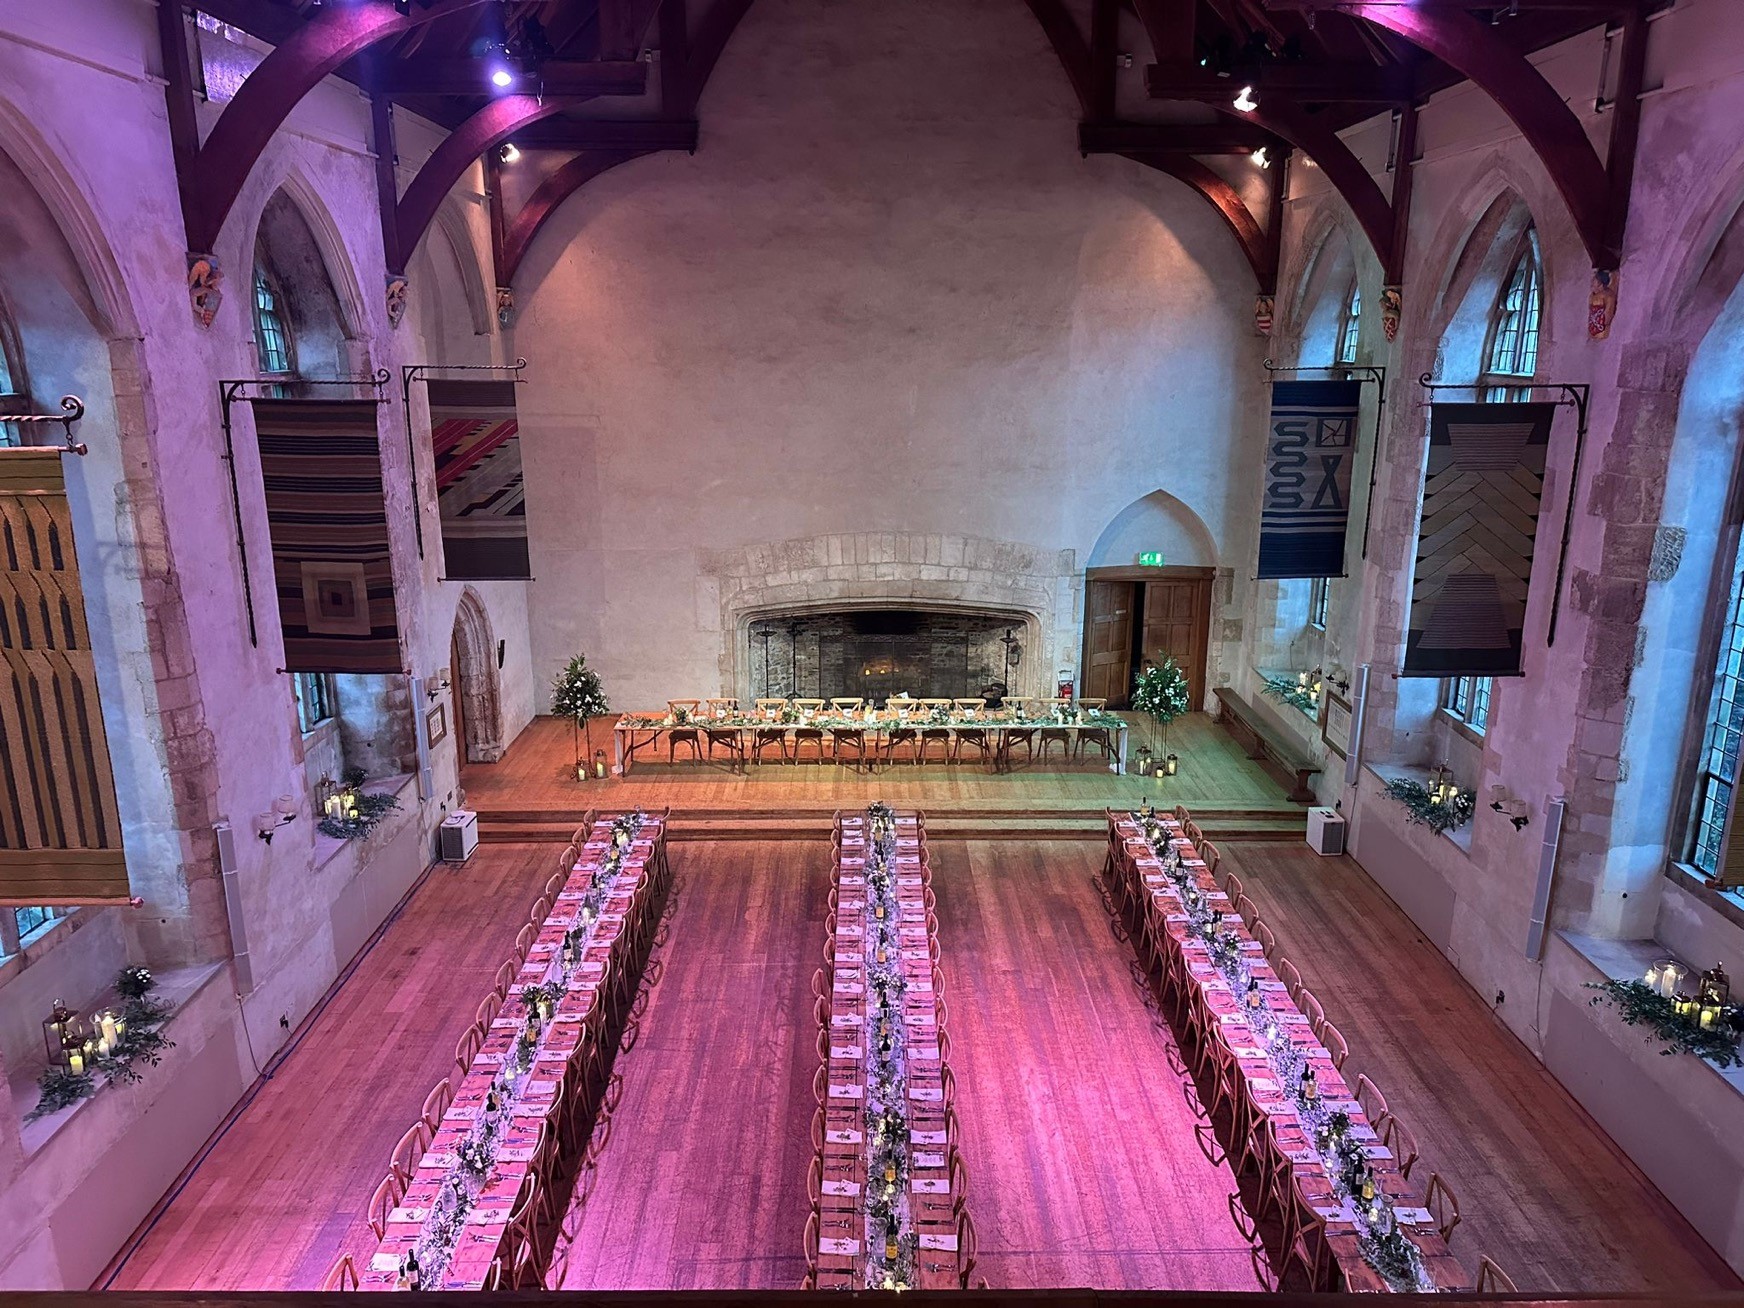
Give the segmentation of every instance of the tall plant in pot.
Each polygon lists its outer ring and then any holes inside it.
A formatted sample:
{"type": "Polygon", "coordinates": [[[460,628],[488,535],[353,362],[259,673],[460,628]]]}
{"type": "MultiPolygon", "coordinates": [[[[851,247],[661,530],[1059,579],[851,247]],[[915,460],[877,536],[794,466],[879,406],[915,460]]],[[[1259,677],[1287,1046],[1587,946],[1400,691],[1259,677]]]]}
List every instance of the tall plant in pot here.
{"type": "Polygon", "coordinates": [[[1189,711],[1189,691],[1186,677],[1172,656],[1166,656],[1160,664],[1149,664],[1136,676],[1130,706],[1159,727],[1162,733],[1163,756],[1168,756],[1167,727],[1175,720],[1189,711]]]}
{"type": "Polygon", "coordinates": [[[572,658],[555,680],[552,687],[551,710],[554,715],[569,718],[575,726],[576,772],[578,780],[586,778],[586,760],[591,754],[590,721],[609,712],[609,705],[597,672],[587,666],[584,654],[572,658]],[[582,742],[585,736],[588,751],[583,753],[582,742]]]}

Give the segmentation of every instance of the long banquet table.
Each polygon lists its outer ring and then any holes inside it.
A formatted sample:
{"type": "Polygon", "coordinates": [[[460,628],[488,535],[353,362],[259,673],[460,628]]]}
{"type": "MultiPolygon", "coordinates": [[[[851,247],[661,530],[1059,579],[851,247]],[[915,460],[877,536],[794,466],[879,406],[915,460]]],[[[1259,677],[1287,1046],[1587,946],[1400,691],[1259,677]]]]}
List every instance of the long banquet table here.
{"type": "Polygon", "coordinates": [[[611,861],[614,814],[599,818],[529,950],[503,1004],[388,1222],[376,1252],[359,1274],[360,1290],[394,1290],[407,1252],[416,1251],[427,1275],[424,1289],[481,1289],[506,1271],[511,1211],[532,1184],[540,1135],[574,1104],[559,1103],[560,1088],[573,1085],[592,1030],[611,1029],[604,1007],[612,1002],[620,969],[639,971],[641,962],[631,951],[646,948],[666,877],[666,822],[662,814],[645,814],[600,896],[597,916],[587,904],[596,879],[611,861]],[[476,1137],[493,1089],[508,1101],[507,1118],[496,1134],[496,1155],[484,1178],[465,1181],[471,1200],[452,1239],[436,1235],[431,1222],[460,1182],[460,1147],[476,1137]],[[525,987],[561,983],[567,970],[567,987],[540,1031],[525,1069],[506,1087],[503,1074],[530,1019],[520,995],[525,987]],[[580,925],[587,935],[573,968],[565,969],[562,958],[566,937],[580,925]]]}
{"type": "Polygon", "coordinates": [[[1413,1184],[1404,1177],[1327,1051],[1281,979],[1177,821],[1160,813],[1153,817],[1180,858],[1180,866],[1199,903],[1221,914],[1220,931],[1237,937],[1243,969],[1258,983],[1259,1009],[1249,1009],[1216,962],[1204,936],[1194,930],[1188,904],[1137,817],[1109,812],[1131,902],[1147,905],[1156,939],[1167,954],[1163,967],[1175,969],[1218,1023],[1240,1069],[1239,1088],[1256,1114],[1254,1122],[1268,1119],[1292,1165],[1293,1182],[1326,1226],[1326,1238],[1344,1291],[1385,1292],[1394,1289],[1367,1260],[1352,1200],[1340,1193],[1314,1139],[1303,1129],[1302,1114],[1309,1110],[1293,1088],[1286,1089],[1268,1055],[1263,1028],[1269,1025],[1285,1035],[1296,1056],[1313,1069],[1319,1089],[1319,1111],[1342,1111],[1350,1119],[1349,1138],[1361,1143],[1377,1187],[1391,1205],[1400,1229],[1418,1249],[1424,1274],[1434,1290],[1469,1289],[1472,1279],[1448,1249],[1413,1184]]]}
{"type": "Polygon", "coordinates": [[[879,1037],[868,1029],[868,970],[882,935],[875,909],[868,910],[867,871],[870,835],[864,815],[843,816],[838,822],[839,848],[831,873],[837,892],[834,972],[829,1007],[829,1052],[817,1289],[859,1289],[883,1287],[881,1240],[868,1218],[868,1194],[879,1185],[896,1186],[891,1195],[906,1211],[906,1224],[915,1237],[913,1289],[958,1288],[958,1229],[951,1194],[944,1085],[931,952],[934,939],[926,908],[927,860],[924,834],[914,813],[898,813],[893,858],[900,972],[905,984],[902,1006],[906,1054],[907,1187],[887,1174],[872,1176],[871,1130],[868,1123],[870,1041],[879,1037]]]}
{"type": "Polygon", "coordinates": [[[1107,768],[1118,775],[1125,772],[1129,725],[1115,712],[1088,713],[1076,720],[1060,720],[1051,716],[1017,717],[999,711],[953,712],[944,722],[913,714],[902,718],[889,709],[851,715],[815,714],[800,721],[784,722],[777,718],[744,713],[713,716],[701,713],[683,722],[658,711],[624,713],[614,725],[614,775],[625,775],[633,766],[637,752],[654,748],[661,737],[677,732],[728,734],[736,743],[736,758],[750,759],[754,735],[779,732],[791,745],[799,734],[863,733],[867,746],[863,761],[875,761],[875,746],[888,754],[894,738],[909,739],[923,732],[946,732],[953,740],[958,733],[980,733],[992,746],[985,753],[986,766],[993,772],[1010,770],[1013,742],[1038,732],[1063,733],[1074,751],[1083,733],[1107,733],[1112,743],[1107,768]]]}

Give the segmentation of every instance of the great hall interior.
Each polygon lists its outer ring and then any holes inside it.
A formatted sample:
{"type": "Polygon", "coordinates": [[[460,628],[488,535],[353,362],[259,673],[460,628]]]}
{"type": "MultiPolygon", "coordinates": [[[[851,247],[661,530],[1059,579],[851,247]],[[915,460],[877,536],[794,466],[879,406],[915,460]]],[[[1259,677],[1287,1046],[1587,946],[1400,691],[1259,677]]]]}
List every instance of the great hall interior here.
{"type": "Polygon", "coordinates": [[[650,1307],[887,1292],[991,1302],[1293,1302],[1323,1292],[1744,1305],[1744,820],[1733,805],[1744,714],[1744,3],[1704,0],[0,0],[0,1305],[40,1290],[245,1303],[277,1291],[573,1294],[650,1307]]]}

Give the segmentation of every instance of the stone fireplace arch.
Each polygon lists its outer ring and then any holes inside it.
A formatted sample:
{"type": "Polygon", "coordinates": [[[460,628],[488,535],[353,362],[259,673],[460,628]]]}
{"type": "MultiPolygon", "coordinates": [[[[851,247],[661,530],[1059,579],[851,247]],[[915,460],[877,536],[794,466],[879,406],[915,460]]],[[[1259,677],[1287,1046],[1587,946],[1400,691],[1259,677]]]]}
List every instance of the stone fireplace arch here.
{"type": "Polygon", "coordinates": [[[1045,549],[1015,542],[933,533],[858,532],[817,535],[714,552],[703,560],[701,585],[714,593],[699,596],[699,608],[705,615],[712,606],[719,614],[721,686],[743,699],[754,695],[750,682],[749,631],[755,620],[846,610],[900,609],[949,614],[1001,615],[1021,626],[1024,657],[1010,688],[1013,694],[1051,694],[1057,669],[1075,669],[1082,577],[1073,551],[1045,549]]]}

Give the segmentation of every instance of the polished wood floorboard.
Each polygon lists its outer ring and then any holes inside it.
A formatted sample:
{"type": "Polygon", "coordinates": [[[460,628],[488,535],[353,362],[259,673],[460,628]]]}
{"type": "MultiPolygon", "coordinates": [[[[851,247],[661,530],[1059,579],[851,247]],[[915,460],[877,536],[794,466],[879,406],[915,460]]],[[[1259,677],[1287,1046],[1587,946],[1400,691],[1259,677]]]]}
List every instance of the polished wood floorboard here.
{"type": "Polygon", "coordinates": [[[810,981],[821,961],[829,881],[826,843],[789,842],[674,846],[672,858],[681,889],[670,911],[670,936],[655,956],[666,960],[635,1044],[620,1060],[624,1092],[591,1196],[565,1225],[573,1232],[551,1281],[567,1289],[793,1289],[804,1275],[803,1236],[816,1052],[810,981]]]}
{"type": "Polygon", "coordinates": [[[1511,1274],[1522,1291],[1691,1292],[1739,1287],[1737,1277],[1494,1014],[1352,858],[1321,859],[1300,843],[1223,846],[1258,909],[1350,1045],[1350,1070],[1369,1074],[1420,1141],[1422,1177],[1440,1171],[1459,1199],[1463,1219],[1451,1246],[1472,1270],[1485,1253],[1511,1274]]]}
{"type": "Polygon", "coordinates": [[[1211,1165],[1194,1142],[1192,1115],[1163,1052],[1173,1038],[1155,1026],[1130,978],[1125,945],[1114,939],[1092,881],[1102,862],[1102,849],[1080,842],[933,842],[932,853],[964,1155],[970,1177],[970,1207],[980,1234],[980,1274],[997,1286],[1254,1290],[1254,1274],[1225,1204],[1234,1184],[1226,1167],[1211,1165]]]}
{"type": "Polygon", "coordinates": [[[482,849],[464,868],[436,867],[280,1066],[157,1220],[114,1280],[113,1289],[314,1289],[342,1251],[364,1258],[374,1243],[365,1218],[366,1201],[385,1172],[392,1147],[420,1112],[426,1093],[452,1067],[454,1050],[551,870],[553,853],[548,847],[500,845],[482,849]]]}
{"type": "MultiPolygon", "coordinates": [[[[1263,765],[1247,757],[1230,735],[1204,714],[1193,714],[1170,727],[1171,746],[1182,756],[1181,772],[1168,780],[1115,775],[1094,757],[1065,763],[1058,754],[995,776],[976,763],[912,765],[903,761],[871,773],[810,759],[790,766],[769,761],[734,776],[722,762],[714,764],[666,763],[663,745],[657,762],[639,763],[626,777],[578,783],[574,776],[573,728],[568,722],[546,717],[534,719],[497,764],[469,764],[461,774],[469,805],[489,817],[492,812],[574,811],[590,806],[673,805],[676,810],[859,806],[878,798],[903,806],[944,808],[966,806],[993,810],[1078,809],[1136,805],[1144,795],[1159,803],[1303,813],[1283,798],[1286,789],[1263,765]]],[[[593,743],[611,753],[610,729],[595,725],[593,743]]],[[[1137,728],[1130,734],[1134,751],[1143,734],[1137,728]]]]}

